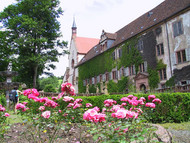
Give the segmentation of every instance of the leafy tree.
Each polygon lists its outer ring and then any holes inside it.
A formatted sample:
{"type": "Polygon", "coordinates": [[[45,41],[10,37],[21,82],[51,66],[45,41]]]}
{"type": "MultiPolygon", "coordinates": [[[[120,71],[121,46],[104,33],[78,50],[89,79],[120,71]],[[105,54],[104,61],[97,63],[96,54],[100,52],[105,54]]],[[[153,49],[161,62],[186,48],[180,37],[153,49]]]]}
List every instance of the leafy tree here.
{"type": "Polygon", "coordinates": [[[53,76],[52,77],[44,78],[40,79],[39,86],[40,89],[43,90],[45,89],[46,85],[51,85],[55,88],[59,88],[59,84],[60,85],[57,77],[53,76]]]}
{"type": "MultiPolygon", "coordinates": [[[[9,33],[5,31],[0,31],[0,58],[1,56],[0,61],[0,71],[4,71],[7,70],[7,66],[9,62],[11,57],[9,56],[13,54],[13,51],[12,53],[9,43],[9,39],[6,39],[6,35],[9,33]]],[[[4,81],[5,79],[6,78],[0,75],[0,81],[4,81]]]]}
{"type": "MultiPolygon", "coordinates": [[[[18,55],[16,60],[12,61],[16,63],[18,73],[19,73],[18,79],[22,79],[22,82],[25,82],[29,87],[33,86],[35,89],[36,85],[36,81],[43,72],[46,69],[50,70],[55,68],[55,65],[51,64],[53,62],[57,62],[59,58],[57,57],[67,52],[63,49],[67,42],[62,42],[57,38],[61,37],[60,29],[60,25],[57,19],[63,12],[59,6],[59,0],[17,0],[17,3],[13,5],[9,5],[4,11],[0,13],[0,21],[6,29],[6,39],[10,39],[2,45],[6,48],[10,47],[11,51],[18,55]],[[58,47],[63,50],[58,50],[58,47]],[[7,44],[9,40],[9,45],[7,44]]],[[[50,74],[49,72],[45,74],[50,74]]]]}

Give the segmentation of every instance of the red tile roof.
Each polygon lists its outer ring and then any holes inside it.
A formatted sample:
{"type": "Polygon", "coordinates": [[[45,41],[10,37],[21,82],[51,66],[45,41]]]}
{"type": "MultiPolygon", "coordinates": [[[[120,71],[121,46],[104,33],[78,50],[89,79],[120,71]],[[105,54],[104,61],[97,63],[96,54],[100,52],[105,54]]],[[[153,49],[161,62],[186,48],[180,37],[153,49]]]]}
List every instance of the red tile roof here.
{"type": "Polygon", "coordinates": [[[73,40],[75,40],[76,46],[78,53],[82,54],[86,54],[90,49],[99,43],[99,39],[92,38],[78,37],[77,37],[73,40]]]}

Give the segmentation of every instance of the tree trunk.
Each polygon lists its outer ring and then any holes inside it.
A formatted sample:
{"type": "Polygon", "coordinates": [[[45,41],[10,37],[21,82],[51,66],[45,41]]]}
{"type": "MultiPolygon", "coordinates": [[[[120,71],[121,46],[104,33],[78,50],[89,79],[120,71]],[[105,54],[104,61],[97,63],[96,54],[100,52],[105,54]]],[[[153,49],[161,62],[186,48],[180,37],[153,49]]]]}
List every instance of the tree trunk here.
{"type": "Polygon", "coordinates": [[[36,88],[36,84],[37,76],[38,65],[37,64],[34,68],[34,72],[33,81],[33,88],[36,88]]]}

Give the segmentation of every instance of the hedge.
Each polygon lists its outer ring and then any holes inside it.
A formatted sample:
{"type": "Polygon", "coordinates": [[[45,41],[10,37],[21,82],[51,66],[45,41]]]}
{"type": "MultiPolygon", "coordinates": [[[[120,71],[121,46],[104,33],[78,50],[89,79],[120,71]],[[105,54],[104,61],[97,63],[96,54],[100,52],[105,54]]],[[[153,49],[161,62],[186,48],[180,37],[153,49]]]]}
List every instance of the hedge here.
{"type": "MultiPolygon", "coordinates": [[[[155,123],[164,123],[173,122],[177,123],[190,121],[190,93],[156,93],[158,94],[153,94],[157,96],[155,97],[161,99],[162,103],[157,105],[153,112],[148,112],[147,108],[143,109],[147,114],[148,115],[144,117],[150,122],[155,123]]],[[[79,98],[83,99],[83,105],[87,104],[85,103],[90,103],[94,106],[98,106],[101,110],[104,106],[104,103],[103,105],[104,100],[108,99],[112,99],[117,101],[118,104],[122,104],[121,103],[120,99],[123,97],[127,97],[129,95],[127,94],[124,94],[120,95],[111,95],[91,96],[78,96],[73,98],[79,98]]],[[[148,102],[148,95],[150,94],[133,94],[134,96],[141,97],[145,97],[148,102]]]]}
{"type": "MultiPolygon", "coordinates": [[[[157,96],[155,97],[161,99],[162,103],[160,104],[156,104],[156,108],[151,110],[154,112],[149,112],[150,110],[147,110],[150,108],[144,108],[143,111],[144,111],[146,116],[143,116],[149,121],[147,122],[158,123],[170,123],[174,122],[177,123],[190,121],[190,93],[156,93],[158,94],[153,94],[157,96]]],[[[90,96],[73,96],[74,99],[80,98],[83,100],[82,105],[83,103],[83,107],[85,107],[86,103],[90,103],[94,106],[92,107],[98,106],[101,110],[104,106],[104,104],[103,104],[106,99],[111,99],[116,100],[118,104],[119,104],[123,103],[119,100],[123,97],[127,97],[129,95],[127,94],[121,94],[119,95],[110,95],[90,96]]],[[[67,104],[64,104],[61,97],[61,99],[58,99],[59,108],[63,109],[66,108],[67,104]]],[[[141,97],[145,97],[148,103],[148,95],[151,95],[149,94],[144,94],[140,93],[142,94],[133,94],[134,96],[141,97]]],[[[20,100],[21,98],[20,102],[25,101],[26,101],[26,97],[21,97],[20,100]]]]}

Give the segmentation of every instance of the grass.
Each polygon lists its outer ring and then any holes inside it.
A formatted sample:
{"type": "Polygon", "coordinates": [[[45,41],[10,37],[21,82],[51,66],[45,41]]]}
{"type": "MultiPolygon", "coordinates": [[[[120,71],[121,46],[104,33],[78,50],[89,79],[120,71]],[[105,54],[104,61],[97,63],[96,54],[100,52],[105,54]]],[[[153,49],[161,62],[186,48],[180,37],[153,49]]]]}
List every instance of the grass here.
{"type": "Polygon", "coordinates": [[[22,123],[23,122],[21,118],[21,115],[15,114],[14,111],[9,111],[9,115],[10,114],[9,118],[6,119],[8,119],[8,123],[13,124],[18,123],[22,123]]]}
{"type": "Polygon", "coordinates": [[[181,123],[170,123],[158,124],[164,127],[166,129],[180,130],[185,130],[190,131],[190,122],[185,122],[181,123]]]}

